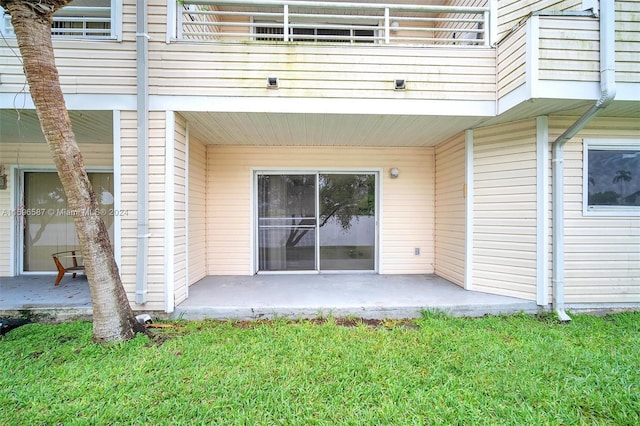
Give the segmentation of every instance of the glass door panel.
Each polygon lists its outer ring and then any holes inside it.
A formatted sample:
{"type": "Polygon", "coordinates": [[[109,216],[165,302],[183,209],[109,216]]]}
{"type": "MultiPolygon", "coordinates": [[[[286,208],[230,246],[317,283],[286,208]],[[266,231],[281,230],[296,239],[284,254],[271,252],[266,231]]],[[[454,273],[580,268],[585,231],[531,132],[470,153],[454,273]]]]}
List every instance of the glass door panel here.
{"type": "MultiPolygon", "coordinates": [[[[79,249],[77,236],[72,216],[68,209],[67,200],[57,173],[53,172],[24,172],[24,206],[26,211],[32,213],[23,216],[24,222],[24,234],[23,271],[55,271],[55,267],[50,254],[62,251],[79,249]]],[[[113,215],[108,214],[113,208],[113,173],[88,173],[91,182],[99,204],[99,208],[106,213],[102,216],[110,236],[113,242],[113,215]]]]}
{"type": "Polygon", "coordinates": [[[319,179],[319,234],[320,256],[320,270],[330,271],[345,270],[375,270],[375,242],[376,238],[375,207],[375,174],[320,174],[319,179]]]}
{"type": "Polygon", "coordinates": [[[316,270],[316,175],[292,175],[260,174],[258,180],[258,270],[266,271],[316,270]]]}

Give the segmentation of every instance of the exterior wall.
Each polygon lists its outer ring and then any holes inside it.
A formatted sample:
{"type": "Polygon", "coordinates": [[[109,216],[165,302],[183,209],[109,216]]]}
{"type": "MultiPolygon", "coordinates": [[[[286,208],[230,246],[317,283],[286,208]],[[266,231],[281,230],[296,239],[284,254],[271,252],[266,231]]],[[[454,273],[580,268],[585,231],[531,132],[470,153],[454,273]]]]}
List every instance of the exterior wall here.
{"type": "Polygon", "coordinates": [[[497,61],[498,99],[503,97],[520,87],[526,84],[527,54],[527,26],[522,26],[516,30],[506,38],[502,40],[497,49],[497,61]]]}
{"type": "Polygon", "coordinates": [[[559,18],[545,17],[540,19],[539,62],[539,80],[548,80],[595,81],[599,81],[599,20],[592,18],[559,18]]]}
{"type": "Polygon", "coordinates": [[[252,242],[252,216],[251,205],[252,169],[346,169],[380,169],[382,185],[380,229],[381,260],[379,272],[388,274],[405,273],[434,273],[434,150],[430,148],[307,147],[210,146],[207,150],[207,273],[218,275],[232,274],[243,275],[251,274],[252,242]],[[387,170],[396,166],[400,171],[399,178],[391,180],[387,170]],[[414,248],[421,248],[421,255],[414,255],[414,248]]]}
{"type": "Polygon", "coordinates": [[[189,253],[188,260],[188,268],[189,272],[188,281],[189,286],[207,275],[206,262],[207,241],[206,236],[206,225],[207,211],[206,207],[207,153],[206,145],[190,135],[188,142],[189,159],[188,208],[189,215],[188,236],[188,249],[189,253]]]}
{"type": "MultiPolygon", "coordinates": [[[[21,144],[13,143],[0,143],[0,162],[5,169],[7,176],[7,190],[0,190],[0,276],[10,276],[10,250],[17,250],[11,238],[12,216],[8,213],[12,206],[11,198],[14,193],[11,188],[15,188],[15,176],[11,171],[13,166],[26,168],[35,167],[48,168],[54,172],[55,168],[47,143],[34,143],[26,142],[21,144]],[[7,214],[3,214],[6,210],[7,214]]],[[[109,144],[79,144],[86,167],[113,167],[113,146],[109,144]]]]}
{"type": "Polygon", "coordinates": [[[121,228],[122,239],[121,246],[121,273],[123,284],[134,309],[157,310],[164,310],[164,306],[165,222],[165,112],[151,112],[149,120],[150,124],[149,141],[149,234],[149,253],[147,285],[148,289],[147,304],[138,306],[135,301],[137,229],[137,202],[138,198],[137,177],[137,119],[135,111],[122,111],[121,116],[121,208],[129,213],[122,217],[121,228]]]}
{"type": "Polygon", "coordinates": [[[640,2],[633,0],[616,0],[616,41],[615,45],[616,53],[616,80],[620,82],[629,82],[640,83],[640,62],[638,59],[638,53],[640,49],[640,2]]]}
{"type": "Polygon", "coordinates": [[[460,286],[464,286],[465,253],[465,139],[463,133],[444,143],[437,146],[435,150],[435,242],[435,273],[444,278],[460,286]]]}
{"type": "Polygon", "coordinates": [[[175,304],[177,304],[183,301],[187,298],[188,291],[187,272],[188,274],[187,257],[187,175],[188,170],[187,147],[187,124],[185,119],[181,115],[176,115],[174,129],[174,148],[172,154],[174,158],[173,169],[174,174],[172,195],[173,199],[174,220],[173,227],[173,251],[174,273],[173,275],[175,304]]]}
{"type": "Polygon", "coordinates": [[[422,49],[391,46],[371,46],[279,45],[220,43],[176,43],[159,46],[155,43],[150,49],[150,94],[155,95],[183,95],[229,97],[287,97],[344,99],[348,98],[429,99],[491,101],[495,99],[495,52],[491,49],[474,48],[438,49],[422,49]],[[395,91],[392,83],[395,78],[405,78],[409,88],[405,91],[395,91]],[[270,76],[278,76],[279,90],[266,89],[266,78],[270,76]]]}
{"type": "Polygon", "coordinates": [[[535,11],[548,10],[558,11],[567,10],[581,10],[582,0],[502,0],[498,2],[498,41],[504,37],[525,18],[535,11]]]}
{"type": "Polygon", "coordinates": [[[536,186],[536,122],[532,119],[474,130],[474,150],[473,161],[474,173],[473,278],[472,289],[531,300],[536,300],[536,231],[537,227],[536,208],[537,193],[536,186]]]}
{"type": "MultiPolygon", "coordinates": [[[[109,40],[54,39],[53,44],[62,90],[66,94],[135,94],[136,90],[135,15],[135,0],[123,0],[123,41],[109,40]]],[[[17,45],[15,38],[3,38],[0,47],[0,62],[2,66],[2,72],[0,76],[0,93],[18,93],[22,91],[26,80],[20,60],[16,57],[17,45]]]]}
{"type": "MultiPolygon", "coordinates": [[[[640,125],[637,119],[603,118],[595,119],[573,139],[565,145],[565,236],[564,240],[565,260],[565,303],[570,304],[593,303],[640,303],[640,216],[584,216],[583,211],[583,138],[632,138],[640,141],[640,125]]],[[[551,142],[575,121],[575,117],[552,117],[549,121],[551,142]]]]}

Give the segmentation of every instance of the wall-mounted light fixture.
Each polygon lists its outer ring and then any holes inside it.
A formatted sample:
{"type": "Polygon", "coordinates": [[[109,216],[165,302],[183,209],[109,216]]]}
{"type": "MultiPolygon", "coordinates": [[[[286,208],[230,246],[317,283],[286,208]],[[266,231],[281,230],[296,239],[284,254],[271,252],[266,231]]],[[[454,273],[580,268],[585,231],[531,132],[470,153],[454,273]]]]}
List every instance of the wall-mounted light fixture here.
{"type": "Polygon", "coordinates": [[[391,32],[397,32],[400,27],[400,25],[398,21],[392,21],[390,25],[390,28],[391,32]]]}
{"type": "Polygon", "coordinates": [[[395,79],[394,82],[394,86],[395,90],[405,90],[406,88],[406,80],[404,79],[395,79]]]}
{"type": "Polygon", "coordinates": [[[5,174],[4,167],[3,165],[0,165],[0,189],[4,190],[7,189],[7,175],[5,174]]]}
{"type": "Polygon", "coordinates": [[[272,89],[277,89],[278,87],[278,77],[267,77],[267,88],[272,89]]]}
{"type": "Polygon", "coordinates": [[[389,174],[392,179],[398,178],[399,174],[399,169],[394,167],[390,169],[389,174]]]}

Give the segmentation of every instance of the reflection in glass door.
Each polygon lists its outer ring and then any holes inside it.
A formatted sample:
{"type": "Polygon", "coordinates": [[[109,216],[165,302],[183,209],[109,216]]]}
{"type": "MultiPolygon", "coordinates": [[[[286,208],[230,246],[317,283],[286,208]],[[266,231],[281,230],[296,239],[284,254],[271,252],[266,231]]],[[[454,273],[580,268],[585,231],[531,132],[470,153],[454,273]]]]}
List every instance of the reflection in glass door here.
{"type": "MultiPolygon", "coordinates": [[[[24,205],[25,211],[33,213],[24,215],[23,248],[23,272],[34,272],[55,271],[55,266],[50,255],[57,252],[78,249],[78,242],[73,219],[68,209],[67,200],[57,173],[53,172],[25,172],[23,177],[24,189],[24,205]]],[[[89,179],[96,194],[100,209],[106,213],[103,219],[113,242],[113,215],[108,214],[113,208],[113,173],[88,173],[89,179]]]]}
{"type": "Polygon", "coordinates": [[[375,271],[376,235],[376,175],[372,173],[323,173],[319,174],[257,174],[258,271],[375,271]]]}
{"type": "Polygon", "coordinates": [[[319,179],[319,204],[320,208],[319,222],[320,269],[325,271],[354,270],[367,270],[371,271],[375,269],[375,174],[320,174],[319,179]]]}

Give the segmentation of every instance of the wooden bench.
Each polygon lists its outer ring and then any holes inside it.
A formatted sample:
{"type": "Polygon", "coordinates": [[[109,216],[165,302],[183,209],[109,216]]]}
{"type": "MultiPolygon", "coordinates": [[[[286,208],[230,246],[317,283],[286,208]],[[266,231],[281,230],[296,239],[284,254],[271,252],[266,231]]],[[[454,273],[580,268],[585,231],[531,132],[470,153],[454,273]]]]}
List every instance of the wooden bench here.
{"type": "Polygon", "coordinates": [[[58,270],[58,274],[54,285],[57,286],[60,282],[65,273],[72,273],[72,278],[75,278],[78,271],[84,271],[85,268],[84,265],[78,262],[78,258],[82,258],[82,254],[76,254],[76,250],[69,251],[65,251],[52,254],[52,257],[56,266],[58,270]],[[71,266],[65,266],[66,262],[60,260],[66,258],[71,258],[71,266]]]}

